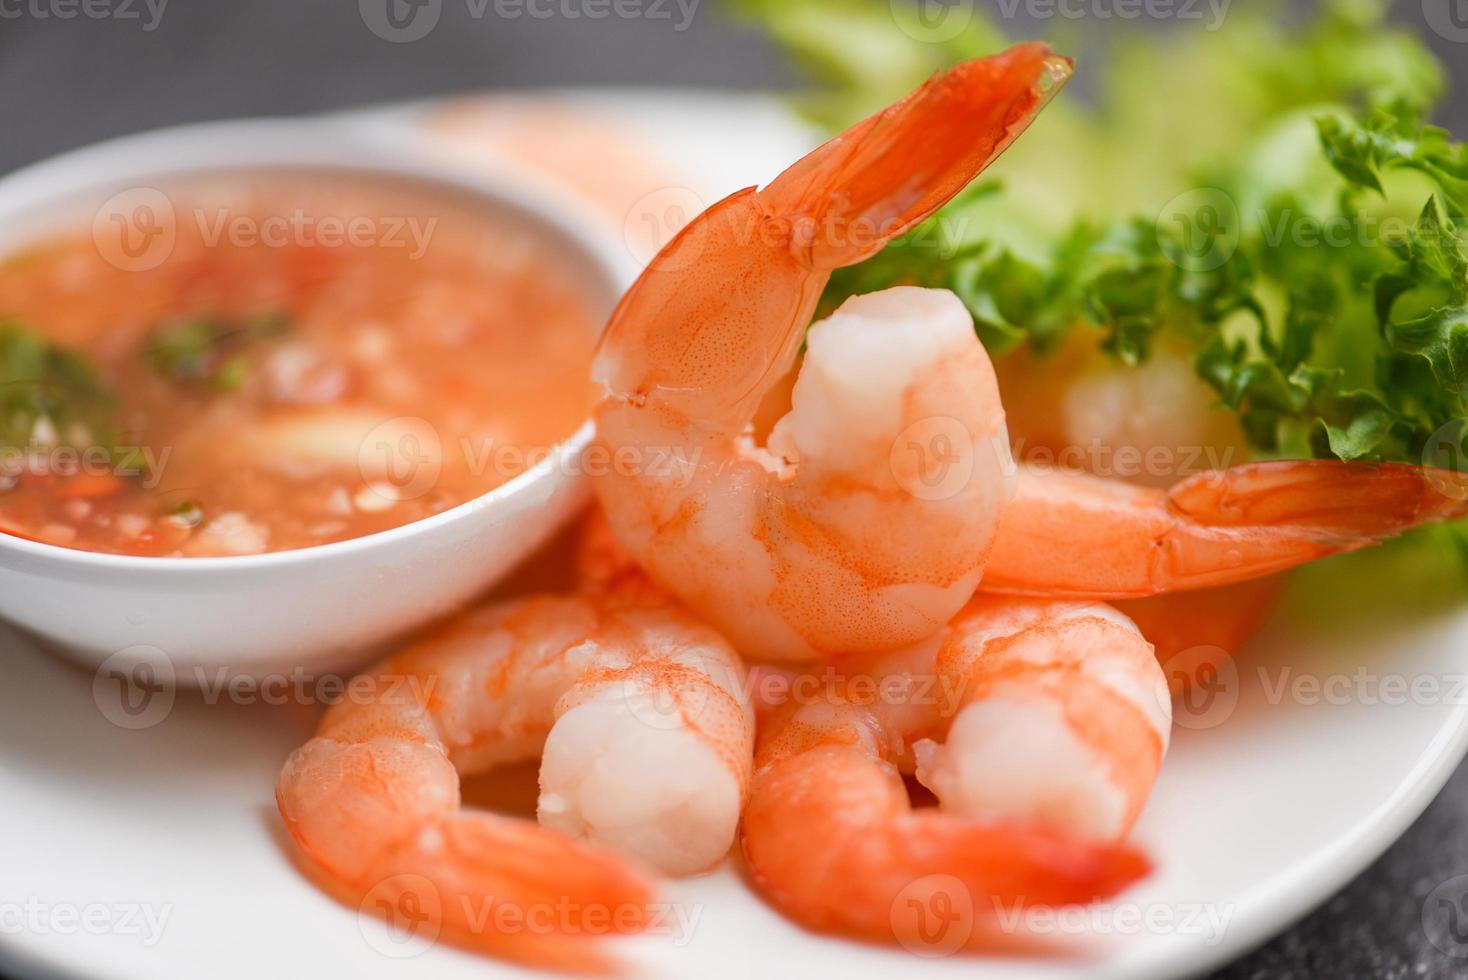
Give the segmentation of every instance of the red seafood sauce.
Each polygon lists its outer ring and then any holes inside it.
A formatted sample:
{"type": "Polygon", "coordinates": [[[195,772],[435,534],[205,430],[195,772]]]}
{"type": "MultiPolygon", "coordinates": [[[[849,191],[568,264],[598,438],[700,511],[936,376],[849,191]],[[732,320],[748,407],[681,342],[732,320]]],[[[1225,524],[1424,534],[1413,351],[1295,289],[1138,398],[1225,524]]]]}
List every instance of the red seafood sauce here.
{"type": "Polygon", "coordinates": [[[0,259],[0,532],[90,551],[153,556],[240,555],[305,547],[383,531],[468,502],[521,472],[574,432],[586,417],[588,368],[598,330],[612,299],[607,284],[564,239],[521,213],[452,189],[393,178],[304,171],[217,174],[139,197],[136,208],[0,259]]]}

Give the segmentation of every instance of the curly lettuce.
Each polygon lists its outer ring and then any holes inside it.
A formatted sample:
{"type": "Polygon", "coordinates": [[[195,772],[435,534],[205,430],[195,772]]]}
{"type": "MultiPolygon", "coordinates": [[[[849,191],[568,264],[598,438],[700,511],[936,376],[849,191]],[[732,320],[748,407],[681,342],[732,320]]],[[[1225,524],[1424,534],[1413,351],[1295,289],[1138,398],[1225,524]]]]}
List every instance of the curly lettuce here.
{"type": "MultiPolygon", "coordinates": [[[[1293,32],[1280,27],[1267,6],[1232,12],[1225,30],[1122,34],[1093,87],[1090,107],[1073,97],[1056,102],[990,173],[994,175],[863,265],[837,272],[822,300],[822,313],[850,295],[900,283],[948,287],[963,299],[987,348],[996,356],[1022,345],[1044,352],[1077,328],[1103,331],[1103,349],[1127,364],[1142,363],[1163,331],[1185,342],[1197,370],[1239,420],[1257,454],[1423,461],[1461,467],[1468,402],[1468,310],[1464,307],[1468,148],[1425,120],[1444,88],[1444,71],[1415,36],[1386,22],[1386,6],[1373,0],[1331,0],[1314,21],[1293,32]]],[[[896,97],[933,71],[962,58],[986,54],[1008,43],[993,25],[976,17],[956,36],[935,42],[903,22],[905,5],[849,0],[736,0],[823,83],[798,104],[813,118],[835,128],[896,97]]]]}

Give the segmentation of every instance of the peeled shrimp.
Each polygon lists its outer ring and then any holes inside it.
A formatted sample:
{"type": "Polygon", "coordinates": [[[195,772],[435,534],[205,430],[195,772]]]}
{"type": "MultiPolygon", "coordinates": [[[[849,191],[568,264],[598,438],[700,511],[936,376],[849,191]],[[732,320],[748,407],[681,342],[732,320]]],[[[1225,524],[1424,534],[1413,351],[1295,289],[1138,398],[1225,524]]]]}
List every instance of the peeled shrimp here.
{"type": "Polygon", "coordinates": [[[435,894],[414,899],[424,910],[437,910],[442,933],[465,945],[541,965],[583,968],[596,963],[595,932],[576,918],[558,931],[489,932],[471,916],[484,901],[559,909],[638,924],[650,892],[649,880],[621,855],[629,855],[670,874],[703,870],[724,857],[732,842],[749,782],[754,720],[744,692],[740,662],[723,639],[651,589],[613,588],[599,594],[544,595],[498,603],[469,612],[367,672],[372,698],[349,698],[329,709],[315,737],[290,757],[277,781],[277,803],[291,834],[313,864],[356,899],[389,881],[417,882],[435,894]],[[539,824],[460,809],[459,777],[542,753],[539,824]]]}
{"type": "Polygon", "coordinates": [[[592,371],[606,392],[596,411],[599,444],[618,464],[597,478],[598,493],[617,536],[660,585],[675,593],[742,650],[765,659],[809,660],[824,652],[886,650],[936,632],[971,595],[1008,489],[1009,450],[994,375],[961,302],[946,292],[903,288],[852,299],[826,321],[806,329],[830,270],[861,261],[941,207],[1017,137],[1070,73],[1069,63],[1036,43],[957,67],[803,158],[764,188],[739,191],[699,216],[659,253],[614,313],[592,371]],[[788,373],[804,340],[808,346],[789,411],[760,448],[747,431],[765,393],[788,373]]]}
{"type": "Polygon", "coordinates": [[[1220,586],[1255,578],[1335,554],[1365,547],[1424,524],[1468,515],[1468,493],[1444,491],[1468,488],[1468,476],[1407,465],[1313,460],[1259,462],[1197,474],[1164,491],[1076,472],[1019,465],[1017,491],[1002,512],[998,531],[984,566],[981,589],[988,592],[1111,599],[1137,598],[1172,591],[1220,586]]]}
{"type": "Polygon", "coordinates": [[[764,725],[741,842],[755,882],[776,905],[810,927],[890,940],[910,931],[902,898],[939,876],[952,876],[980,913],[995,904],[1073,904],[1113,895],[1147,872],[1148,862],[1121,841],[1138,815],[1156,777],[1168,740],[1171,704],[1151,647],[1128,619],[1103,604],[977,596],[937,637],[881,658],[845,660],[818,697],[789,698],[764,725]],[[939,809],[913,809],[899,773],[908,768],[939,798],[939,809]],[[859,696],[853,679],[860,675],[877,679],[859,696]]]}
{"type": "Polygon", "coordinates": [[[1165,486],[1203,469],[1224,467],[1247,457],[1246,442],[1236,414],[1218,408],[1217,393],[1197,375],[1184,342],[1168,331],[1160,331],[1146,360],[1137,365],[1127,365],[1101,351],[1101,331],[1082,327],[1069,331],[1056,349],[1039,352],[1027,346],[1005,354],[995,365],[1014,455],[1023,461],[1083,470],[1136,483],[1165,486]]]}

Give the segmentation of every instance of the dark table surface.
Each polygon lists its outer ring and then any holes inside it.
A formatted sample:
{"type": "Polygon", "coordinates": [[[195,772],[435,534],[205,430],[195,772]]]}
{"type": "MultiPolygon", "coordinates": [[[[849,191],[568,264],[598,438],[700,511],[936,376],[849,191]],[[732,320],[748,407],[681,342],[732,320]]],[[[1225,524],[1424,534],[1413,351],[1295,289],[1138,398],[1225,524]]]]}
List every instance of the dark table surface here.
{"type": "MultiPolygon", "coordinates": [[[[439,28],[415,44],[389,44],[368,31],[352,0],[132,0],[100,0],[103,10],[137,12],[137,17],[36,17],[34,10],[64,11],[56,0],[0,0],[0,172],[100,139],[168,124],[224,117],[312,112],[372,102],[495,87],[654,84],[771,88],[797,81],[762,39],[723,20],[707,0],[667,4],[670,18],[633,20],[551,17],[472,18],[468,0],[446,0],[439,28]],[[693,11],[685,30],[680,9],[693,11]]],[[[1274,940],[1216,974],[1221,978],[1446,978],[1468,976],[1468,943],[1425,934],[1422,904],[1440,883],[1468,872],[1468,769],[1466,765],[1403,838],[1340,894],[1274,940]]],[[[1456,98],[1443,121],[1459,133],[1468,131],[1468,44],[1432,38],[1455,75],[1456,98]]],[[[1268,832],[1268,800],[1261,800],[1259,823],[1238,829],[1241,837],[1268,832]]],[[[1422,18],[1417,2],[1407,2],[1400,16],[1422,18]]],[[[1350,767],[1349,746],[1343,746],[1341,766],[1350,767]]]]}

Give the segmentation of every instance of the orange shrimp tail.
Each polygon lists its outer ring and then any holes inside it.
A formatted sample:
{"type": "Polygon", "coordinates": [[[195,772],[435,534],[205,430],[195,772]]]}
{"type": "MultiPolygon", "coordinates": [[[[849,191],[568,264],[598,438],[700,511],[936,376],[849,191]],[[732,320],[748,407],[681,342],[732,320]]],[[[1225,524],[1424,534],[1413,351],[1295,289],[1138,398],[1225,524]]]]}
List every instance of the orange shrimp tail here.
{"type": "Polygon", "coordinates": [[[794,164],[758,194],[761,202],[775,215],[806,218],[807,234],[796,228],[794,245],[808,247],[812,266],[828,270],[857,263],[941,208],[999,156],[1027,127],[1072,74],[1072,61],[1057,55],[1040,42],[1019,44],[995,56],[965,62],[935,77],[901,101],[854,126],[794,164]]]}
{"type": "Polygon", "coordinates": [[[1343,552],[1367,547],[1426,524],[1468,516],[1468,474],[1408,465],[1327,460],[1292,460],[1255,463],[1198,474],[1162,491],[1065,471],[1022,471],[1019,492],[1004,511],[979,590],[990,592],[1114,600],[1228,585],[1254,579],[1343,552]]]}
{"type": "MultiPolygon", "coordinates": [[[[604,940],[611,934],[635,931],[646,924],[654,884],[625,858],[528,821],[480,813],[458,813],[457,777],[440,751],[414,742],[377,738],[366,744],[347,744],[316,737],[291,756],[277,783],[277,805],[313,880],[349,907],[387,920],[389,931],[383,940],[402,950],[444,942],[537,967],[585,973],[613,971],[616,965],[604,940]]],[[[338,725],[339,732],[352,723],[349,717],[338,725]]]]}
{"type": "Polygon", "coordinates": [[[648,923],[653,883],[624,858],[523,820],[475,814],[459,816],[419,835],[384,858],[368,896],[389,917],[406,907],[416,909],[430,935],[436,929],[446,942],[532,966],[581,973],[614,973],[618,965],[606,940],[612,936],[637,932],[648,923]]]}
{"type": "Polygon", "coordinates": [[[1213,547],[1197,547],[1181,554],[1169,587],[1183,589],[1238,582],[1333,555],[1374,545],[1425,524],[1468,516],[1468,475],[1404,464],[1303,460],[1247,464],[1214,474],[1200,474],[1175,485],[1167,494],[1168,509],[1203,531],[1218,535],[1213,547]]]}
{"type": "Polygon", "coordinates": [[[997,945],[995,924],[1002,925],[1003,913],[1034,905],[1073,905],[1114,895],[1149,872],[1149,860],[1124,844],[1070,840],[1037,829],[985,824],[939,810],[912,810],[900,777],[858,749],[828,744],[772,763],[758,774],[744,818],[742,846],[753,879],[774,904],[808,927],[908,945],[917,911],[928,902],[941,903],[967,919],[968,947],[997,945]]]}
{"type": "Polygon", "coordinates": [[[740,429],[753,416],[765,390],[790,369],[830,270],[863,260],[950,200],[1024,130],[1070,74],[1070,63],[1041,44],[1023,44],[990,58],[967,62],[933,79],[897,104],[847,130],[791,166],[763,190],[742,189],[705,210],[666,244],[613,311],[593,365],[592,376],[619,400],[660,408],[674,422],[693,408],[704,421],[740,429]]]}
{"type": "Polygon", "coordinates": [[[1199,474],[1178,483],[1168,491],[1169,508],[1201,524],[1209,526],[1284,526],[1319,530],[1324,541],[1336,538],[1354,545],[1385,539],[1424,524],[1468,515],[1468,474],[1404,464],[1307,460],[1246,464],[1216,473],[1199,474]]]}

